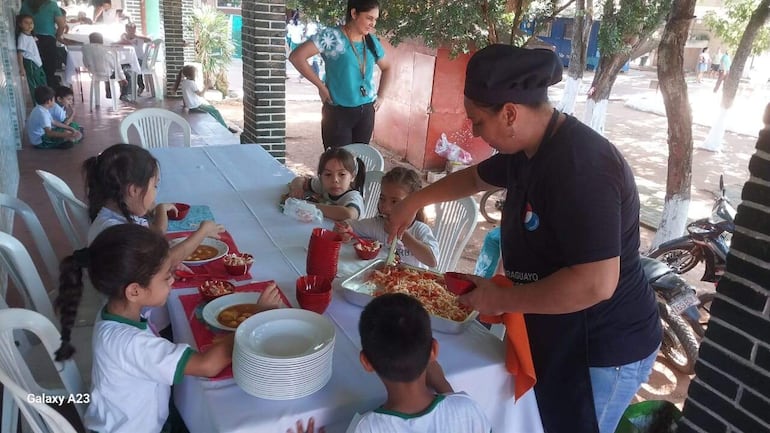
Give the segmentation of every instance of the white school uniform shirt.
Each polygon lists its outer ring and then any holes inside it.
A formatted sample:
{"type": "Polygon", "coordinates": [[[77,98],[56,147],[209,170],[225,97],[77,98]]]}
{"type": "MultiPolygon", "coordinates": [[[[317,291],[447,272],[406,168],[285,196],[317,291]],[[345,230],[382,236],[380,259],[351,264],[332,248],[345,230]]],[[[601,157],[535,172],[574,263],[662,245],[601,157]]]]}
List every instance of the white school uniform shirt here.
{"type": "Polygon", "coordinates": [[[183,78],[180,84],[182,95],[184,102],[188,109],[194,109],[209,102],[205,99],[197,94],[198,88],[196,83],[194,80],[190,80],[186,78],[183,78]]]}
{"type": "Polygon", "coordinates": [[[34,145],[40,145],[46,128],[51,129],[52,127],[52,118],[50,110],[40,105],[36,105],[27,118],[27,132],[30,143],[34,145]]]}
{"type": "Polygon", "coordinates": [[[67,118],[67,114],[65,109],[57,103],[54,103],[53,106],[49,110],[53,120],[63,123],[67,118]]]}
{"type": "Polygon", "coordinates": [[[312,193],[319,194],[322,196],[322,203],[324,204],[356,208],[358,211],[359,217],[365,213],[365,205],[363,197],[359,191],[351,189],[337,197],[332,196],[325,192],[322,183],[318,177],[312,177],[309,186],[312,193]]]}
{"type": "MultiPolygon", "coordinates": [[[[376,216],[371,218],[355,221],[348,221],[355,233],[362,237],[377,240],[386,246],[388,235],[385,230],[385,218],[381,216],[376,216]]],[[[437,259],[439,254],[438,242],[429,226],[423,222],[415,221],[407,230],[408,233],[421,242],[428,246],[437,259]]],[[[400,262],[411,266],[427,269],[429,267],[418,260],[399,240],[397,244],[397,253],[400,259],[400,262]]]]}
{"type": "Polygon", "coordinates": [[[124,40],[128,41],[134,47],[138,60],[141,61],[144,59],[144,47],[145,41],[139,37],[135,37],[131,39],[125,38],[124,40]]]}
{"type": "Polygon", "coordinates": [[[432,404],[421,414],[405,414],[386,410],[380,408],[362,415],[356,414],[345,433],[491,433],[491,426],[480,406],[464,393],[453,393],[449,394],[437,395],[432,404]]]}
{"type": "Polygon", "coordinates": [[[35,39],[32,35],[28,35],[24,33],[20,33],[17,39],[17,51],[21,52],[23,58],[31,60],[34,63],[39,67],[42,67],[42,61],[35,39]]]}
{"type": "Polygon", "coordinates": [[[104,308],[94,326],[92,342],[93,348],[92,385],[89,404],[84,419],[85,429],[101,433],[159,433],[168,416],[171,385],[177,383],[182,379],[186,365],[193,352],[187,344],[176,344],[156,335],[145,320],[137,322],[108,313],[104,308]]]}

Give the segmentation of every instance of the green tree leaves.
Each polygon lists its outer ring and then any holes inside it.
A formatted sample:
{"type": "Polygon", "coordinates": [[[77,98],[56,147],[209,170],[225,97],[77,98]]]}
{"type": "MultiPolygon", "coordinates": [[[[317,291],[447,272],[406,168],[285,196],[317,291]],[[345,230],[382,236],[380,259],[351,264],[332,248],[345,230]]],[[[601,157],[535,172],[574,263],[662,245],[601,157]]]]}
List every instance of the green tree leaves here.
{"type": "MultiPolygon", "coordinates": [[[[704,22],[720,39],[726,43],[730,50],[734,52],[737,47],[752,14],[759,4],[760,0],[724,0],[723,14],[718,14],[711,12],[704,16],[704,22]]],[[[770,28],[763,26],[759,30],[753,43],[752,48],[752,54],[758,55],[770,48],[770,28]]]]}

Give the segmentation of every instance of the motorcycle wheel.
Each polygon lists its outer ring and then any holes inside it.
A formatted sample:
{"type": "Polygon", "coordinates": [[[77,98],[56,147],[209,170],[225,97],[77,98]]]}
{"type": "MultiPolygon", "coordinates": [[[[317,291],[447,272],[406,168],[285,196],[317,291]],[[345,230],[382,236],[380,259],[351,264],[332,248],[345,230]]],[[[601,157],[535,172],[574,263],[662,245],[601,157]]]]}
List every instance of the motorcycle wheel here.
{"type": "Polygon", "coordinates": [[[690,248],[676,247],[666,248],[657,250],[650,253],[649,257],[656,259],[664,263],[676,273],[681,275],[695,268],[700,261],[699,255],[695,252],[697,247],[693,244],[690,248]]]}
{"type": "Polygon", "coordinates": [[[697,358],[699,345],[692,328],[679,316],[670,314],[667,307],[664,302],[659,302],[659,308],[663,329],[663,339],[661,347],[661,351],[665,357],[677,371],[690,375],[694,373],[694,366],[697,358]]]}
{"type": "Polygon", "coordinates": [[[482,197],[480,203],[480,210],[483,216],[489,223],[498,224],[501,222],[502,212],[506,197],[507,189],[502,188],[487,191],[482,197]]]}

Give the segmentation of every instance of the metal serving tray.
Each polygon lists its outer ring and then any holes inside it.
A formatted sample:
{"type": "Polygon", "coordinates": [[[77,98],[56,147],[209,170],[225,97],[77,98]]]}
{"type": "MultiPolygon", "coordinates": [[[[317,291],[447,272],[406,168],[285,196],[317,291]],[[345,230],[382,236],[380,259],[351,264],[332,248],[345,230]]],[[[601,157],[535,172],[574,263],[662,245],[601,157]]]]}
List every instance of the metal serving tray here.
{"type": "MultiPolygon", "coordinates": [[[[352,275],[341,283],[341,289],[343,297],[352,304],[364,307],[374,298],[373,294],[377,287],[368,281],[371,275],[374,271],[385,267],[385,260],[379,259],[352,275]]],[[[454,334],[460,333],[475,320],[478,315],[478,311],[473,311],[461,322],[454,321],[438,316],[430,315],[432,329],[440,332],[454,334]]],[[[430,272],[423,269],[420,269],[405,265],[397,265],[402,268],[407,268],[416,269],[423,272],[430,272]]]]}

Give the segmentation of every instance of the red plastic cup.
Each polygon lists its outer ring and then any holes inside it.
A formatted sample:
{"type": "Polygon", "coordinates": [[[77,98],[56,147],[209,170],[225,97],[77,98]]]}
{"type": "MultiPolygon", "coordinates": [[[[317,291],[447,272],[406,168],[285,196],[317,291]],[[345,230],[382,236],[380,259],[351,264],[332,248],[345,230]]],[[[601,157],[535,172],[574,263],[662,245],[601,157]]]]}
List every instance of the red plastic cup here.
{"type": "Polygon", "coordinates": [[[444,278],[447,288],[447,290],[456,295],[460,296],[471,291],[476,287],[474,283],[465,279],[464,274],[455,272],[445,272],[444,278]]]}
{"type": "Polygon", "coordinates": [[[308,275],[315,275],[325,277],[332,281],[336,276],[339,253],[342,243],[341,236],[335,232],[321,228],[315,228],[313,231],[309,241],[306,263],[306,271],[308,275]]]}
{"type": "Polygon", "coordinates": [[[332,293],[332,288],[331,279],[322,276],[314,275],[306,275],[298,278],[296,282],[296,298],[301,308],[321,314],[325,311],[331,301],[332,293]]]}
{"type": "Polygon", "coordinates": [[[173,203],[176,207],[178,212],[175,214],[173,210],[167,210],[167,216],[169,220],[181,220],[185,218],[188,213],[190,209],[190,205],[183,203],[173,203]]]}

